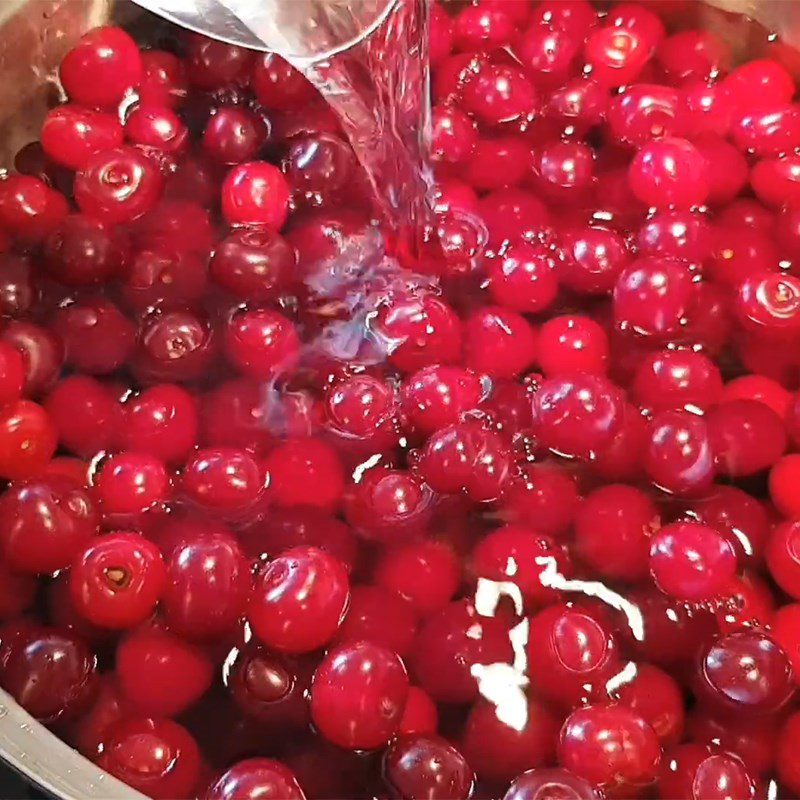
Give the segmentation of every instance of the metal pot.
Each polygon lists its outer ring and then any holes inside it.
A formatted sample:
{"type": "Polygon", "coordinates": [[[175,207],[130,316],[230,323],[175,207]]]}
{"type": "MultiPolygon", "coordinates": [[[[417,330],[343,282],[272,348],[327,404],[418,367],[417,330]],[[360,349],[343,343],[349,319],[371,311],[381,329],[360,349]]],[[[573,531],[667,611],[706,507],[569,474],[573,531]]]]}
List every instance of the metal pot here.
{"type": "MultiPolygon", "coordinates": [[[[55,69],[62,58],[86,30],[113,20],[127,22],[145,13],[126,0],[1,0],[0,6],[0,165],[11,169],[15,153],[24,145],[36,139],[46,112],[60,92],[55,69]]],[[[0,758],[43,790],[62,800],[145,800],[144,796],[103,771],[58,738],[19,707],[7,693],[0,689],[0,758]]],[[[749,44],[741,40],[741,29],[727,12],[746,13],[780,34],[788,45],[800,46],[800,3],[795,0],[704,0],[707,10],[701,22],[734,45],[739,55],[745,55],[749,44]]],[[[793,52],[791,67],[798,68],[797,53],[786,48],[783,53],[793,52]]]]}

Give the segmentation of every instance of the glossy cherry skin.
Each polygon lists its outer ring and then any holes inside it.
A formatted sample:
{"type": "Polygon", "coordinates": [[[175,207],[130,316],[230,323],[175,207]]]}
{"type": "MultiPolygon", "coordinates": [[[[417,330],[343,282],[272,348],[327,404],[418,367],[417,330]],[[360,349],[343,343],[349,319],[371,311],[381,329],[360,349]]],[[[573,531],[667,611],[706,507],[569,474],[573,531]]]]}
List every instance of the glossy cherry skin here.
{"type": "Polygon", "coordinates": [[[691,516],[722,534],[732,545],[741,564],[747,565],[748,560],[759,563],[764,557],[770,532],[768,517],[763,504],[745,492],[731,486],[717,486],[712,494],[691,502],[691,516]]]}
{"type": "Polygon", "coordinates": [[[179,106],[185,98],[187,90],[185,66],[177,56],[167,51],[154,49],[142,52],[143,75],[138,88],[137,93],[142,103],[174,107],[179,106]]]}
{"type": "Polygon", "coordinates": [[[663,747],[675,744],[683,738],[685,717],[684,698],[680,684],[666,672],[656,667],[646,664],[639,664],[632,679],[617,686],[609,693],[622,704],[628,706],[641,716],[652,727],[663,747]]]}
{"type": "Polygon", "coordinates": [[[244,228],[232,232],[218,244],[210,264],[210,276],[217,284],[237,297],[257,302],[273,299],[291,286],[295,278],[294,272],[296,257],[292,249],[281,236],[259,228],[244,228]]]}
{"type": "Polygon", "coordinates": [[[472,553],[472,567],[479,579],[498,582],[512,583],[518,586],[527,603],[532,606],[543,605],[557,598],[557,591],[547,586],[547,580],[554,572],[563,575],[569,575],[572,569],[567,555],[551,537],[537,533],[536,529],[518,525],[508,525],[491,532],[478,542],[472,553]]]}
{"type": "Polygon", "coordinates": [[[74,374],[60,381],[46,399],[44,406],[58,432],[59,443],[62,447],[84,458],[92,458],[100,452],[112,449],[117,441],[122,417],[117,399],[109,388],[92,378],[74,374]]]}
{"type": "Polygon", "coordinates": [[[222,212],[230,225],[263,225],[272,230],[281,230],[288,215],[289,187],[280,170],[267,162],[253,161],[236,166],[228,173],[222,187],[222,212]]]}
{"type": "Polygon", "coordinates": [[[199,423],[196,399],[181,387],[169,384],[161,384],[150,388],[128,399],[123,408],[124,424],[120,432],[122,446],[128,449],[136,448],[168,463],[175,463],[184,460],[198,440],[199,423]]]}
{"type": "Polygon", "coordinates": [[[382,586],[358,585],[352,587],[349,607],[335,638],[337,644],[367,641],[382,646],[403,658],[407,657],[411,649],[417,628],[417,620],[414,608],[411,603],[396,592],[382,586]]]}
{"type": "Polygon", "coordinates": [[[244,109],[233,107],[222,107],[210,119],[203,134],[202,145],[205,152],[216,161],[225,164],[236,164],[248,161],[255,157],[267,138],[267,131],[261,120],[254,114],[244,109]]]}
{"type": "Polygon", "coordinates": [[[435,736],[413,735],[398,738],[386,751],[383,758],[383,776],[394,796],[402,800],[435,800],[444,796],[456,800],[467,800],[472,796],[475,780],[475,775],[463,755],[444,739],[435,736]]]}
{"type": "Polygon", "coordinates": [[[404,385],[403,392],[403,408],[414,426],[423,433],[429,434],[446,426],[460,421],[464,413],[478,406],[484,395],[484,390],[480,379],[473,373],[460,367],[443,365],[435,365],[424,369],[410,376],[404,385]]]}
{"type": "Polygon", "coordinates": [[[591,784],[568,770],[561,768],[539,768],[524,772],[515,778],[504,795],[503,800],[547,800],[557,797],[561,800],[596,800],[597,794],[591,784]]]}
{"type": "Polygon", "coordinates": [[[466,422],[440,429],[429,438],[419,458],[419,471],[430,487],[439,492],[452,493],[463,491],[476,502],[490,501],[499,497],[511,471],[510,457],[504,443],[497,433],[485,430],[478,423],[466,422]]]}
{"type": "Polygon", "coordinates": [[[74,171],[82,168],[88,157],[99,151],[120,146],[123,142],[123,130],[117,118],[111,114],[92,110],[78,105],[67,104],[56,108],[49,112],[44,122],[40,136],[43,149],[51,160],[74,171]]]}
{"type": "Polygon", "coordinates": [[[311,690],[311,713],[314,723],[323,736],[338,746],[355,750],[364,750],[382,747],[389,742],[399,725],[408,692],[408,677],[402,662],[395,652],[370,642],[356,642],[341,645],[328,652],[316,670],[311,690]]]}
{"type": "Polygon", "coordinates": [[[89,157],[76,175],[74,190],[76,202],[83,213],[111,224],[117,224],[134,220],[154,208],[162,193],[163,179],[156,164],[134,147],[119,147],[96,153],[89,157]]]}
{"type": "Polygon", "coordinates": [[[525,317],[513,310],[495,306],[485,306],[476,311],[466,320],[464,328],[464,364],[477,374],[486,374],[494,378],[515,378],[532,365],[535,359],[536,345],[535,334],[532,327],[525,317]]]}
{"type": "Polygon", "coordinates": [[[542,696],[565,707],[571,707],[589,694],[604,687],[607,680],[616,674],[622,667],[618,646],[613,636],[600,621],[582,609],[553,604],[530,619],[530,632],[528,648],[529,663],[528,670],[531,683],[542,696]]]}
{"type": "Polygon", "coordinates": [[[548,536],[562,537],[572,523],[579,504],[578,488],[573,477],[568,471],[547,463],[535,464],[524,464],[513,477],[508,480],[503,488],[501,503],[503,516],[513,522],[525,524],[548,536]]]}
{"type": "MultiPolygon", "coordinates": [[[[521,726],[512,726],[498,718],[504,707],[482,699],[473,705],[464,728],[460,748],[480,779],[505,783],[526,770],[546,765],[554,759],[556,742],[561,720],[546,704],[535,700],[527,700],[524,722],[521,726]]],[[[524,702],[523,697],[513,698],[517,702],[524,702]]]]}
{"type": "Polygon", "coordinates": [[[548,308],[555,301],[558,291],[558,283],[556,275],[556,262],[553,254],[545,249],[522,243],[509,248],[503,255],[492,260],[486,267],[489,278],[489,290],[493,299],[498,305],[523,313],[538,313],[548,308]]]}
{"type": "Polygon", "coordinates": [[[173,549],[167,561],[166,571],[167,581],[161,604],[165,619],[173,630],[190,639],[211,639],[221,636],[232,629],[243,612],[250,587],[250,576],[247,562],[234,538],[224,533],[201,535],[182,543],[173,549]]]}
{"type": "Polygon", "coordinates": [[[791,664],[786,653],[768,634],[757,630],[742,630],[719,638],[707,646],[700,655],[693,685],[696,696],[713,709],[728,715],[747,714],[763,715],[776,712],[790,700],[795,690],[791,664]]]}
{"type": "Polygon", "coordinates": [[[650,537],[660,526],[659,512],[656,506],[645,493],[633,487],[620,484],[610,484],[596,489],[584,499],[577,511],[575,522],[575,548],[580,557],[600,575],[613,580],[638,581],[646,578],[649,572],[650,537]]]}
{"type": "Polygon", "coordinates": [[[676,495],[701,495],[709,489],[713,482],[715,471],[713,452],[708,427],[703,419],[684,411],[667,411],[656,414],[649,425],[648,438],[644,455],[644,467],[648,476],[655,484],[676,495]]]}
{"type": "Polygon", "coordinates": [[[749,800],[755,796],[756,787],[753,778],[747,771],[744,765],[736,755],[722,751],[717,748],[698,744],[683,744],[665,752],[658,781],[659,797],[679,797],[694,800],[705,798],[716,800],[724,798],[732,800],[749,800]]]}
{"type": "Polygon", "coordinates": [[[160,551],[153,543],[137,534],[115,533],[96,538],[76,559],[69,574],[70,593],[77,612],[94,625],[117,630],[130,628],[143,622],[152,614],[166,586],[166,572],[160,551]]]}
{"type": "Polygon", "coordinates": [[[141,54],[134,40],[120,27],[98,27],[85,34],[74,48],[68,52],[62,61],[59,70],[60,80],[70,98],[77,103],[91,107],[114,107],[121,101],[127,90],[138,85],[143,73],[141,54]]]}
{"type": "Polygon", "coordinates": [[[134,452],[126,452],[112,456],[103,466],[96,480],[97,493],[107,513],[132,514],[140,513],[167,499],[170,492],[169,478],[163,462],[151,456],[134,452]]]}
{"type": "Polygon", "coordinates": [[[6,177],[0,185],[0,227],[24,242],[35,243],[40,242],[56,229],[60,222],[67,216],[68,208],[63,195],[46,185],[43,181],[31,176],[14,174],[6,177]]]}
{"type": "Polygon", "coordinates": [[[440,702],[464,703],[472,700],[478,695],[478,685],[475,671],[479,665],[513,662],[513,652],[505,624],[498,618],[480,616],[473,605],[465,601],[454,601],[425,619],[417,635],[410,663],[410,669],[416,680],[431,697],[440,702]]]}
{"type": "Polygon", "coordinates": [[[103,748],[98,760],[99,766],[135,789],[157,800],[168,800],[172,798],[190,798],[200,777],[201,759],[197,744],[185,728],[170,720],[159,720],[136,716],[122,720],[111,726],[103,738],[103,748]]]}
{"type": "Polygon", "coordinates": [[[311,505],[333,511],[340,503],[345,486],[344,470],[339,456],[333,448],[322,440],[314,438],[291,438],[276,446],[268,455],[263,464],[269,475],[269,496],[277,506],[286,508],[297,506],[311,505]],[[310,497],[302,487],[315,486],[314,496],[310,497]]]}
{"type": "Polygon", "coordinates": [[[232,448],[209,448],[198,450],[185,465],[183,475],[182,487],[187,496],[201,508],[222,514],[237,512],[252,506],[263,493],[265,481],[263,469],[248,452],[232,448]]]}
{"type": "Polygon", "coordinates": [[[384,343],[389,360],[401,371],[410,373],[435,363],[450,363],[456,361],[460,355],[462,336],[462,324],[452,308],[440,299],[430,296],[423,296],[419,299],[415,298],[402,299],[383,309],[376,320],[376,328],[384,343]]]}
{"type": "Polygon", "coordinates": [[[332,639],[344,617],[349,601],[349,581],[346,568],[334,558],[317,548],[300,546],[287,551],[266,565],[257,577],[247,611],[247,617],[257,637],[271,648],[290,654],[310,652],[324,645],[332,639]]]}
{"type": "Polygon", "coordinates": [[[634,398],[640,406],[657,411],[690,407],[706,410],[719,401],[723,388],[722,379],[718,368],[708,357],[690,350],[665,350],[653,354],[642,362],[636,372],[633,387],[634,398]]]}
{"type": "Polygon", "coordinates": [[[656,778],[661,758],[661,749],[654,731],[637,713],[622,705],[593,705],[576,710],[567,719],[561,731],[558,747],[558,762],[595,786],[612,791],[640,791],[656,778]]]}
{"type": "Polygon", "coordinates": [[[94,502],[85,489],[66,478],[51,478],[17,484],[2,495],[0,506],[3,510],[0,537],[5,562],[13,568],[26,573],[48,574],[67,567],[97,532],[100,519],[94,502]]]}
{"type": "Polygon", "coordinates": [[[663,527],[653,535],[650,547],[650,569],[657,585],[667,594],[675,599],[692,602],[701,602],[715,599],[735,574],[737,564],[736,555],[731,544],[717,531],[705,525],[693,522],[678,522],[663,527]]]}
{"type": "Polygon", "coordinates": [[[674,331],[687,310],[691,295],[691,277],[684,264],[671,259],[648,257],[637,260],[619,275],[614,291],[614,314],[617,322],[638,332],[651,335],[663,335],[674,331]]]}
{"type": "Polygon", "coordinates": [[[538,362],[541,370],[547,377],[574,372],[584,372],[594,374],[605,374],[608,366],[609,352],[608,338],[603,328],[593,320],[585,316],[572,315],[551,318],[540,328],[538,342],[538,362]]]}
{"type": "Polygon", "coordinates": [[[43,627],[35,627],[12,643],[4,655],[0,682],[5,690],[31,715],[45,724],[51,724],[77,716],[89,706],[97,689],[97,659],[82,640],[71,633],[43,627]]]}
{"type": "Polygon", "coordinates": [[[587,374],[576,374],[569,376],[551,378],[544,381],[532,400],[535,428],[545,445],[560,453],[567,455],[587,457],[608,445],[619,430],[622,422],[623,408],[621,394],[615,385],[603,377],[587,374]]]}
{"type": "Polygon", "coordinates": [[[212,784],[203,796],[204,800],[289,800],[305,800],[305,795],[291,770],[279,761],[263,758],[252,758],[236,763],[212,784]]]}
{"type": "Polygon", "coordinates": [[[155,717],[176,716],[192,706],[210,687],[213,675],[213,663],[207,654],[200,649],[171,633],[154,628],[143,627],[127,634],[118,644],[116,656],[116,673],[123,693],[141,713],[155,717]]]}
{"type": "Polygon", "coordinates": [[[375,579],[381,585],[392,590],[408,601],[418,614],[425,615],[444,607],[455,595],[459,585],[461,569],[456,556],[452,549],[445,544],[432,541],[420,541],[385,550],[375,568],[375,579]]]}
{"type": "Polygon", "coordinates": [[[136,328],[114,303],[102,297],[97,296],[84,299],[57,311],[53,321],[52,328],[63,342],[57,340],[58,362],[65,356],[67,363],[81,371],[96,375],[105,375],[115,371],[127,361],[135,346],[136,328]]]}
{"type": "Polygon", "coordinates": [[[251,644],[241,649],[223,677],[233,701],[242,713],[274,731],[286,729],[302,729],[310,723],[308,696],[316,662],[312,659],[293,659],[251,644]]]}
{"type": "Polygon", "coordinates": [[[281,314],[269,309],[258,309],[253,311],[245,310],[234,315],[227,326],[225,338],[225,348],[229,361],[247,376],[263,380],[292,370],[298,359],[300,344],[298,335],[291,321],[281,314]]]}

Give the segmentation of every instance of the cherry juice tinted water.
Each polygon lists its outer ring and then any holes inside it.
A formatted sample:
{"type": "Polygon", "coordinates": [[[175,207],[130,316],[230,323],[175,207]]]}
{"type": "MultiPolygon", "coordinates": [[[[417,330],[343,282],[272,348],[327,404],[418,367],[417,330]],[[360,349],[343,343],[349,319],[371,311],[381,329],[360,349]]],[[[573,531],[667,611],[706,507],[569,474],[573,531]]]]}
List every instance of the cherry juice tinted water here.
{"type": "Polygon", "coordinates": [[[92,32],[65,58],[59,74],[69,102],[54,109],[0,190],[0,477],[0,684],[27,710],[100,766],[151,797],[256,798],[693,798],[797,797],[799,644],[800,320],[798,155],[800,123],[790,52],[756,25],[689,1],[596,6],[580,1],[482,0],[476,4],[400,3],[376,38],[314,70],[313,87],[276,55],[253,54],[153,24],[92,32]]]}

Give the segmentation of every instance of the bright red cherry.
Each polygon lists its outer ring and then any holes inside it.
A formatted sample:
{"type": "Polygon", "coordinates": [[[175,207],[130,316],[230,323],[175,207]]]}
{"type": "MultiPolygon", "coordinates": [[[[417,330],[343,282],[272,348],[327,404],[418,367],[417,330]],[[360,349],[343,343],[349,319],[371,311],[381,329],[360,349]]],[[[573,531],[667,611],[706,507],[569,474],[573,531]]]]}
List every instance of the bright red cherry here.
{"type": "Polygon", "coordinates": [[[614,315],[617,322],[638,332],[651,335],[662,335],[674,332],[687,311],[692,293],[691,276],[683,263],[671,259],[650,257],[637,260],[619,275],[614,291],[614,315]]]}
{"type": "MultiPolygon", "coordinates": [[[[561,718],[540,700],[529,700],[521,709],[520,719],[513,726],[499,716],[505,711],[503,704],[480,699],[473,705],[465,724],[460,747],[470,765],[481,779],[501,783],[512,780],[527,770],[544,766],[553,760],[561,718]]],[[[525,702],[520,696],[519,701],[525,702]]]]}
{"type": "Polygon", "coordinates": [[[47,574],[66,568],[97,533],[99,517],[96,507],[86,489],[66,478],[52,478],[19,483],[6,491],[0,499],[0,506],[3,510],[0,538],[5,563],[20,572],[47,574]]]}
{"type": "Polygon", "coordinates": [[[546,608],[531,619],[528,643],[528,673],[532,685],[545,699],[570,708],[581,700],[603,690],[607,681],[619,672],[622,666],[618,645],[613,635],[600,621],[583,609],[557,604],[546,608]]]}
{"type": "Polygon", "coordinates": [[[298,359],[300,346],[299,337],[291,321],[278,312],[268,309],[241,310],[232,317],[226,329],[225,340],[225,347],[229,360],[240,370],[250,377],[263,380],[293,369],[298,359]]]}
{"type": "Polygon", "coordinates": [[[75,47],[66,54],[59,67],[59,78],[66,92],[73,101],[85,106],[115,108],[129,90],[138,86],[143,76],[142,56],[134,40],[122,28],[108,26],[95,28],[84,35],[75,47]]]}
{"type": "Polygon", "coordinates": [[[485,536],[478,542],[471,555],[472,568],[477,578],[500,583],[512,583],[519,587],[522,596],[530,606],[545,605],[558,597],[558,591],[547,584],[553,575],[570,575],[571,567],[566,552],[550,537],[542,535],[532,528],[511,524],[495,530],[485,536]]]}
{"type": "Polygon", "coordinates": [[[96,539],[78,556],[69,573],[70,593],[77,612],[94,625],[117,630],[133,627],[145,621],[153,612],[166,585],[166,573],[161,553],[153,543],[137,534],[113,533],[96,539]]]}
{"type": "Polygon", "coordinates": [[[383,747],[389,742],[399,726],[408,693],[409,683],[404,665],[396,653],[374,643],[364,641],[339,645],[327,653],[316,670],[311,691],[311,715],[316,727],[324,737],[340,747],[356,750],[365,750],[383,747]]]}
{"type": "Polygon", "coordinates": [[[544,445],[560,453],[573,456],[587,457],[608,445],[621,427],[623,414],[622,396],[616,386],[604,377],[588,374],[579,373],[568,376],[550,378],[542,383],[532,400],[535,428],[544,445]]]}
{"type": "Polygon", "coordinates": [[[128,633],[118,644],[116,656],[116,673],[123,693],[140,712],[157,718],[177,716],[198,701],[211,685],[213,676],[213,663],[206,653],[170,632],[145,627],[128,633]]]}
{"type": "Polygon", "coordinates": [[[40,473],[51,459],[56,449],[58,435],[51,418],[41,406],[26,400],[19,400],[0,408],[0,477],[11,480],[18,480],[28,478],[40,473]]]}
{"type": "Polygon", "coordinates": [[[578,508],[575,520],[575,548],[581,559],[605,578],[634,582],[646,579],[649,572],[650,536],[660,528],[659,512],[652,500],[641,490],[621,484],[610,484],[596,489],[585,498],[578,508]]]}
{"type": "Polygon", "coordinates": [[[659,588],[673,598],[690,602],[703,602],[716,598],[735,574],[737,565],[736,555],[731,544],[717,531],[705,525],[692,522],[678,522],[662,527],[652,538],[650,550],[650,569],[659,588]]]}
{"type": "Polygon", "coordinates": [[[116,116],[112,114],[96,111],[74,104],[65,104],[50,111],[44,121],[40,137],[43,148],[48,157],[56,163],[73,170],[80,170],[90,156],[99,151],[119,147],[123,142],[123,129],[116,116]]]}
{"type": "Polygon", "coordinates": [[[420,615],[426,615],[442,608],[454,597],[460,584],[461,568],[456,555],[450,547],[443,543],[427,540],[398,546],[384,551],[375,567],[375,580],[381,585],[392,590],[407,600],[420,615]]]}
{"type": "Polygon", "coordinates": [[[57,429],[61,446],[84,458],[92,458],[100,452],[112,449],[118,440],[122,417],[117,398],[109,387],[92,378],[79,375],[72,375],[60,381],[46,399],[45,408],[57,429]]]}
{"type": "Polygon", "coordinates": [[[538,362],[542,372],[548,377],[576,372],[596,374],[605,374],[608,368],[609,352],[608,338],[603,327],[587,316],[571,315],[550,318],[540,329],[538,340],[538,362]]]}
{"type": "Polygon", "coordinates": [[[171,464],[184,460],[198,440],[198,410],[194,397],[181,387],[169,384],[161,384],[152,387],[128,399],[123,407],[124,421],[120,431],[122,445],[127,449],[137,449],[171,464]]]}
{"type": "Polygon", "coordinates": [[[379,542],[399,544],[418,537],[427,531],[433,508],[434,494],[429,486],[413,473],[403,470],[387,470],[379,467],[367,472],[358,483],[348,487],[344,497],[344,513],[347,520],[361,537],[379,542]]]}
{"type": "Polygon", "coordinates": [[[279,231],[283,226],[289,213],[289,186],[280,170],[267,162],[253,161],[238,165],[231,170],[226,177],[222,187],[222,212],[230,225],[263,225],[272,230],[279,231]]]}
{"type": "Polygon", "coordinates": [[[498,618],[479,615],[475,607],[467,601],[454,601],[425,619],[417,635],[410,663],[411,672],[424,690],[436,701],[450,703],[470,702],[478,696],[478,682],[483,672],[494,664],[512,664],[513,652],[506,625],[498,618]]]}
{"type": "Polygon", "coordinates": [[[693,686],[697,698],[712,708],[729,715],[774,713],[788,703],[795,690],[791,663],[786,653],[770,636],[762,631],[745,629],[720,637],[706,646],[700,656],[693,686]]]}
{"type": "Polygon", "coordinates": [[[251,758],[238,762],[232,766],[210,786],[203,796],[203,800],[256,800],[270,798],[286,800],[306,800],[306,797],[291,770],[279,761],[265,758],[251,758]]]}
{"type": "Polygon", "coordinates": [[[182,486],[189,498],[202,508],[224,514],[237,512],[250,507],[261,497],[265,486],[264,470],[249,453],[232,447],[199,449],[186,464],[184,468],[182,486]]]}
{"type": "Polygon", "coordinates": [[[40,242],[53,232],[67,215],[69,208],[63,195],[50,187],[38,178],[25,175],[10,174],[0,184],[0,227],[15,238],[25,242],[36,243],[40,242]]]}
{"type": "Polygon", "coordinates": [[[248,619],[257,637],[270,647],[286,653],[306,653],[322,647],[332,639],[344,617],[349,600],[349,581],[346,569],[337,559],[316,548],[301,546],[287,551],[268,563],[257,576],[247,612],[248,619]]]}
{"type": "Polygon", "coordinates": [[[654,483],[669,492],[678,495],[701,495],[711,487],[715,474],[714,455],[707,423],[700,417],[685,411],[664,411],[656,414],[650,422],[643,460],[646,473],[654,483]]]}
{"type": "Polygon", "coordinates": [[[466,366],[478,374],[486,374],[493,378],[516,378],[532,365],[536,356],[536,337],[531,324],[518,312],[498,306],[484,306],[476,311],[466,320],[464,328],[464,361],[466,366]]]}
{"type": "Polygon", "coordinates": [[[200,535],[182,542],[173,549],[167,560],[166,571],[166,584],[161,601],[161,607],[165,618],[171,629],[191,639],[214,639],[232,631],[244,611],[251,580],[247,562],[234,538],[224,533],[200,535]]]}
{"type": "Polygon", "coordinates": [[[756,796],[755,782],[740,759],[734,754],[723,751],[713,746],[690,743],[685,743],[665,752],[662,762],[658,781],[659,797],[684,797],[690,800],[724,800],[749,800],[756,796]]]}
{"type": "Polygon", "coordinates": [[[787,438],[783,421],[772,409],[755,400],[735,400],[717,405],[707,414],[707,422],[718,471],[733,478],[755,474],[766,470],[782,456],[787,446],[787,438]]]}
{"type": "Polygon", "coordinates": [[[623,705],[593,705],[575,710],[567,719],[561,732],[558,748],[558,758],[560,763],[597,787],[611,791],[638,792],[656,779],[661,758],[661,749],[655,733],[639,714],[623,705]]]}
{"type": "Polygon", "coordinates": [[[685,712],[683,692],[677,681],[666,672],[656,667],[645,664],[638,664],[634,676],[629,680],[614,688],[613,694],[620,703],[629,707],[643,718],[653,729],[663,746],[676,744],[683,737],[685,712]]]}
{"type": "Polygon", "coordinates": [[[383,308],[377,318],[376,331],[391,362],[403,372],[412,372],[435,363],[451,363],[459,359],[461,350],[462,324],[455,312],[447,303],[430,294],[398,300],[383,308]]]}
{"type": "Polygon", "coordinates": [[[537,313],[545,310],[555,301],[558,291],[558,282],[556,274],[556,262],[554,254],[541,247],[524,243],[513,246],[489,262],[487,266],[490,293],[495,302],[500,306],[524,313],[537,313]]]}
{"type": "Polygon", "coordinates": [[[80,209],[87,215],[112,224],[129,222],[152,210],[160,198],[163,187],[163,179],[157,165],[136,148],[124,146],[100,151],[90,156],[76,174],[74,188],[75,200],[80,209]]]}
{"type": "Polygon", "coordinates": [[[145,511],[157,504],[167,500],[170,492],[170,482],[164,463],[158,459],[146,454],[133,451],[121,453],[111,456],[102,466],[96,481],[98,495],[107,513],[116,514],[137,514],[145,511]]]}
{"type": "Polygon", "coordinates": [[[144,717],[133,717],[124,719],[111,726],[102,738],[102,750],[97,762],[100,767],[137,790],[156,800],[165,800],[192,796],[200,777],[201,759],[197,743],[185,728],[170,720],[156,720],[144,717]]]}
{"type": "Polygon", "coordinates": [[[418,465],[419,472],[431,488],[438,492],[453,493],[464,491],[474,501],[483,502],[495,499],[500,496],[502,489],[511,473],[510,455],[501,437],[492,431],[486,430],[477,422],[464,422],[441,429],[430,437],[420,455],[418,465]]]}

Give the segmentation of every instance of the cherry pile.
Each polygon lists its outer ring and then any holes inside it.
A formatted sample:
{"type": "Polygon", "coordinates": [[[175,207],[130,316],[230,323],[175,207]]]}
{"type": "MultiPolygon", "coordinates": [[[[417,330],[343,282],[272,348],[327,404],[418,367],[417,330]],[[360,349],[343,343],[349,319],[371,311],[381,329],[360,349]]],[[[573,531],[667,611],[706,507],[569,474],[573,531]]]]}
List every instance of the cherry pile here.
{"type": "Polygon", "coordinates": [[[694,2],[622,3],[601,11],[584,0],[481,0],[431,9],[434,210],[415,247],[374,219],[371,190],[331,111],[302,76],[279,58],[160,28],[140,43],[115,26],[89,31],[60,64],[64,96],[0,186],[0,685],[29,712],[109,773],[154,798],[454,800],[598,800],[606,798],[737,800],[800,795],[800,107],[781,44],[745,24],[755,57],[745,63],[705,21],[732,22],[694,2]]]}

